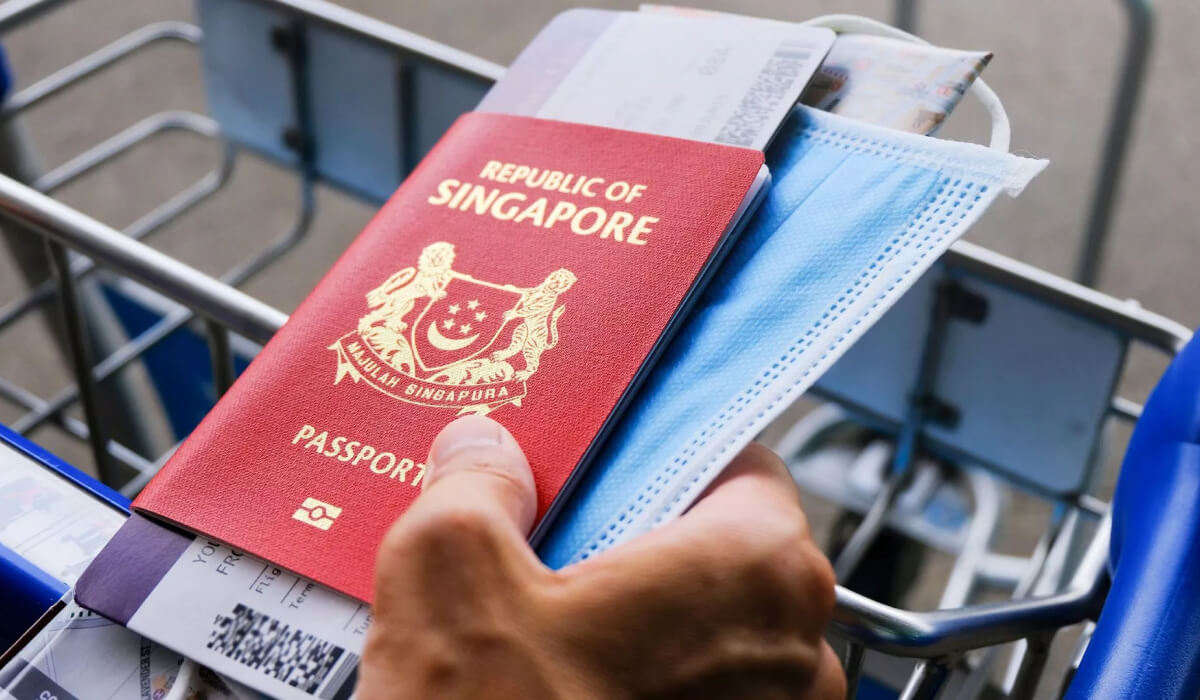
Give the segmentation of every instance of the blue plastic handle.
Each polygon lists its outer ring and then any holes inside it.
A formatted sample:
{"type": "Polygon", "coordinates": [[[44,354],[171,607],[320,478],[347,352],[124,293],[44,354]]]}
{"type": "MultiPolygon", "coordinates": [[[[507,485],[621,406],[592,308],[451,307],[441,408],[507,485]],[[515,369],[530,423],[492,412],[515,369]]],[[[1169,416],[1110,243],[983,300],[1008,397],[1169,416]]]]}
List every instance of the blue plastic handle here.
{"type": "Polygon", "coordinates": [[[1110,558],[1111,588],[1086,653],[1066,698],[1141,698],[1194,700],[1200,696],[1200,338],[1194,338],[1171,364],[1152,393],[1131,438],[1114,495],[1110,558]]]}
{"type": "Polygon", "coordinates": [[[0,104],[7,100],[13,85],[13,77],[12,72],[6,51],[2,45],[0,45],[0,104]]]}

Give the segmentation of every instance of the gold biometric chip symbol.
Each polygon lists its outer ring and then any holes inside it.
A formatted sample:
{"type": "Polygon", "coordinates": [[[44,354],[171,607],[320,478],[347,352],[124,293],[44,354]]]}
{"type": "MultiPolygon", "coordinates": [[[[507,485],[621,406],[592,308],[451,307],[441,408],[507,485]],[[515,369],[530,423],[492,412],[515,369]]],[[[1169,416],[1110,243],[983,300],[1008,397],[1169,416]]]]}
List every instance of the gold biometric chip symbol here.
{"type": "Polygon", "coordinates": [[[342,508],[308,496],[301,505],[293,514],[293,519],[325,531],[329,530],[335,519],[341,515],[342,508]]]}

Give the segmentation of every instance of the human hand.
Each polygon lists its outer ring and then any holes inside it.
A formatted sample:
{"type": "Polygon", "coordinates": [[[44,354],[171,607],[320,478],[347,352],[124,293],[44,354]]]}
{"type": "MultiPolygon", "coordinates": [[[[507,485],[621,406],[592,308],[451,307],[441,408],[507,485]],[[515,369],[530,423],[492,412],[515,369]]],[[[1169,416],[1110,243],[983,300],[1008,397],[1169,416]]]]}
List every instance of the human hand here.
{"type": "Polygon", "coordinates": [[[760,445],[749,446],[683,517],[637,539],[557,572],[543,566],[525,540],[537,513],[534,483],[527,461],[509,432],[484,416],[468,416],[452,422],[433,442],[422,494],[387,534],[377,554],[374,615],[361,664],[357,696],[362,700],[413,698],[843,698],[846,684],[837,660],[822,636],[834,604],[834,577],[829,563],[811,539],[795,488],[780,460],[760,445]]]}

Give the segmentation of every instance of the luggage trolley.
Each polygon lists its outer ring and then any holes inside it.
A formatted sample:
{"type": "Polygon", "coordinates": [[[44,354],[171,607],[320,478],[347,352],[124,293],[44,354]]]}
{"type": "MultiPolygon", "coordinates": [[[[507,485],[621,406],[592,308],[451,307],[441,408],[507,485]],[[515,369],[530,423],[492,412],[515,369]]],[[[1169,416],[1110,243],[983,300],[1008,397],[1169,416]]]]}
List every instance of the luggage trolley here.
{"type": "MultiPolygon", "coordinates": [[[[314,214],[318,182],[376,205],[386,198],[457,115],[472,108],[503,71],[499,66],[319,0],[196,0],[196,23],[166,22],[143,28],[13,94],[0,110],[6,149],[25,148],[18,125],[23,112],[157,42],[195,45],[203,70],[209,114],[175,111],[149,116],[45,174],[20,157],[0,181],[0,219],[13,248],[28,255],[29,241],[45,239],[49,253],[32,292],[0,307],[0,332],[56,299],[64,320],[60,332],[77,384],[47,399],[0,377],[0,397],[26,411],[11,427],[22,435],[50,423],[90,446],[102,480],[130,496],[140,489],[286,315],[236,288],[271,266],[307,235],[314,214]],[[299,192],[295,223],[260,251],[215,279],[142,243],[225,187],[237,162],[261,158],[290,170],[299,192]],[[222,155],[212,171],[120,232],[50,197],[54,191],[168,129],[188,131],[219,143],[222,155]],[[67,410],[78,403],[84,408],[82,420],[67,410]]],[[[815,410],[773,425],[768,435],[803,489],[842,510],[833,560],[840,579],[848,583],[879,555],[914,553],[914,543],[954,558],[935,612],[902,610],[896,585],[865,593],[839,586],[833,634],[843,655],[853,697],[1031,697],[1039,687],[1056,631],[1083,624],[1080,645],[1057,681],[1041,684],[1052,694],[1067,685],[1105,599],[1112,515],[1104,498],[1105,454],[1112,423],[1136,421],[1142,407],[1116,392],[1131,347],[1143,346],[1172,357],[1188,343],[1190,331],[1169,319],[961,241],[820,381],[812,394],[822,402],[815,410]],[[1049,524],[1032,550],[1021,555],[992,550],[1010,501],[1031,495],[1050,504],[1049,524]]],[[[0,32],[7,32],[66,0],[8,0],[0,5],[0,32]]]]}

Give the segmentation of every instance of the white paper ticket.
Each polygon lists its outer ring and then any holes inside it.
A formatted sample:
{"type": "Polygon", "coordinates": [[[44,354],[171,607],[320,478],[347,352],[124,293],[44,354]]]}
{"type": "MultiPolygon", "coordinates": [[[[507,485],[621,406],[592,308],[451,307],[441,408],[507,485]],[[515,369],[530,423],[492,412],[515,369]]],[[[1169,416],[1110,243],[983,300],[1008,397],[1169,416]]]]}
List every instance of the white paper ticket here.
{"type": "Polygon", "coordinates": [[[130,618],[128,628],[157,640],[221,674],[278,698],[341,700],[351,697],[356,680],[357,665],[371,618],[369,606],[260,560],[202,538],[196,538],[130,618]]]}

